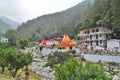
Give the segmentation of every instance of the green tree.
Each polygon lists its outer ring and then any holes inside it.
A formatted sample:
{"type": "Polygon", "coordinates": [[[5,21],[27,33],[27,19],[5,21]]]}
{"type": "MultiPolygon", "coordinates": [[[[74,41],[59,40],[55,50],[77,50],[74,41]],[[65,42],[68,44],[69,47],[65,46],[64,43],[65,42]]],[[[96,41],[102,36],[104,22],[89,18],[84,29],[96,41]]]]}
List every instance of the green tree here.
{"type": "Polygon", "coordinates": [[[120,33],[120,4],[119,6],[120,0],[112,0],[111,4],[111,8],[113,17],[112,24],[114,33],[116,33],[116,36],[115,37],[119,39],[120,39],[120,35],[119,37],[120,33]]]}
{"type": "Polygon", "coordinates": [[[48,63],[45,65],[48,66],[54,67],[54,65],[59,64],[64,64],[68,59],[72,57],[69,52],[54,52],[53,54],[49,54],[48,56],[48,60],[47,58],[48,63]]]}
{"type": "Polygon", "coordinates": [[[24,38],[20,39],[18,42],[18,46],[20,46],[23,50],[24,48],[29,46],[29,42],[28,39],[24,38]]]}
{"type": "Polygon", "coordinates": [[[6,59],[7,57],[6,49],[4,49],[0,48],[0,66],[2,69],[2,75],[4,72],[6,66],[7,68],[8,64],[8,63],[6,59]]]}
{"type": "Polygon", "coordinates": [[[5,49],[9,48],[9,47],[8,43],[4,42],[6,43],[1,43],[0,41],[0,48],[5,49]]]}
{"type": "Polygon", "coordinates": [[[17,51],[11,50],[13,49],[8,49],[7,52],[8,53],[7,56],[6,60],[8,61],[9,65],[8,64],[8,69],[12,75],[14,79],[14,76],[15,78],[17,71],[18,73],[18,70],[22,69],[26,66],[27,67],[30,63],[31,65],[32,60],[32,56],[28,53],[27,54],[17,51]]]}
{"type": "Polygon", "coordinates": [[[17,40],[22,36],[15,30],[6,30],[8,31],[4,34],[9,40],[9,45],[12,46],[16,46],[16,40],[17,40]]]}

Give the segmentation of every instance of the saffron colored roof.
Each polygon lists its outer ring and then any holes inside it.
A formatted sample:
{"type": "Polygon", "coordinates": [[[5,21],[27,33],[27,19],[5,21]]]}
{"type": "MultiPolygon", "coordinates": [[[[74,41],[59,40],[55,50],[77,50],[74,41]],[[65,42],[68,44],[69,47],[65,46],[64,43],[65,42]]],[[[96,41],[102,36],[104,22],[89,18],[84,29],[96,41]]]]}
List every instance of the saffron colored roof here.
{"type": "Polygon", "coordinates": [[[68,35],[65,35],[63,38],[61,43],[56,45],[56,47],[75,47],[75,45],[69,37],[68,35]]]}

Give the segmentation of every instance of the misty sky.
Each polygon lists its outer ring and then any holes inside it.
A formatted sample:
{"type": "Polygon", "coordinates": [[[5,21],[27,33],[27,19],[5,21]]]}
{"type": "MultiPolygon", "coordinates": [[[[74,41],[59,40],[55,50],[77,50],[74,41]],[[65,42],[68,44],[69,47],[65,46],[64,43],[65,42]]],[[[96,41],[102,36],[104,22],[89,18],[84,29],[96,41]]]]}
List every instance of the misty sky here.
{"type": "Polygon", "coordinates": [[[17,21],[22,22],[26,21],[30,19],[32,19],[45,14],[48,14],[61,11],[71,7],[81,2],[82,1],[84,0],[0,0],[0,16],[5,16],[17,21]]]}

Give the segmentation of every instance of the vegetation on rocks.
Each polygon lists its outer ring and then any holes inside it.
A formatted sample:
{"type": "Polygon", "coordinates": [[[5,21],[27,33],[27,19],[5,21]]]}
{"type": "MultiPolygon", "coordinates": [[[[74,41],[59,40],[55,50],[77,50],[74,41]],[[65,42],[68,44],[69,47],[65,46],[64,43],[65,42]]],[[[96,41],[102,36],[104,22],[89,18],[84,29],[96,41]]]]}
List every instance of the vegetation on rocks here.
{"type": "Polygon", "coordinates": [[[71,55],[70,54],[71,51],[67,51],[69,52],[54,52],[53,54],[49,54],[48,59],[47,61],[49,62],[45,65],[48,66],[50,66],[55,69],[55,79],[58,80],[112,80],[112,77],[107,75],[105,72],[104,67],[103,69],[103,64],[101,63],[92,63],[80,60],[81,61],[78,61],[71,55]]]}
{"type": "Polygon", "coordinates": [[[58,80],[112,80],[111,77],[106,75],[104,71],[103,66],[100,64],[94,64],[89,62],[85,62],[81,61],[79,63],[76,59],[72,58],[68,60],[64,65],[62,64],[57,64],[55,67],[55,79],[58,80]]]}
{"type": "Polygon", "coordinates": [[[22,49],[26,49],[24,48],[29,46],[29,42],[28,39],[24,38],[23,38],[19,40],[18,41],[18,47],[19,45],[22,49]]]}
{"type": "Polygon", "coordinates": [[[72,57],[69,52],[54,52],[53,54],[49,54],[47,60],[48,61],[46,65],[44,66],[49,66],[53,67],[57,64],[66,64],[64,63],[72,57]]]}

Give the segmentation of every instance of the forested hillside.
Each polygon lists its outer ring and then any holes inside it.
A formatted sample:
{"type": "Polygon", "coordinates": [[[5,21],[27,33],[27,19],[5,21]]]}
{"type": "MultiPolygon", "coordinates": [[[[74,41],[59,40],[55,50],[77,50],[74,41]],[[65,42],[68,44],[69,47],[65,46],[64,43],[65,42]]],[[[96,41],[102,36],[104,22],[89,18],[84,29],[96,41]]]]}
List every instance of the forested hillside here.
{"type": "Polygon", "coordinates": [[[109,27],[112,31],[113,29],[114,34],[113,38],[118,38],[120,39],[120,5],[120,0],[86,0],[81,3],[75,6],[64,11],[52,14],[44,15],[33,20],[29,20],[27,23],[23,23],[22,25],[17,28],[17,31],[23,34],[25,35],[23,36],[30,38],[34,40],[36,40],[44,38],[48,38],[58,36],[60,36],[66,33],[70,35],[71,37],[75,34],[77,34],[79,30],[83,28],[92,27],[100,26],[109,27]]]}
{"type": "Polygon", "coordinates": [[[78,26],[77,25],[81,22],[82,22],[83,19],[85,15],[85,13],[88,13],[90,9],[90,7],[92,4],[94,0],[87,0],[83,2],[78,4],[78,5],[75,6],[64,11],[55,13],[53,14],[44,15],[37,18],[33,20],[29,20],[27,23],[23,23],[22,25],[17,28],[17,31],[23,34],[24,34],[25,37],[31,38],[35,40],[39,39],[52,37],[59,36],[60,36],[66,33],[71,34],[76,34],[79,29],[77,29],[78,26]]]}
{"type": "Polygon", "coordinates": [[[82,23],[81,22],[82,28],[90,27],[101,26],[102,26],[110,28],[112,31],[113,29],[113,34],[114,34],[113,38],[115,38],[120,39],[120,35],[119,37],[120,33],[120,0],[95,0],[95,1],[91,9],[84,19],[82,23]]]}

